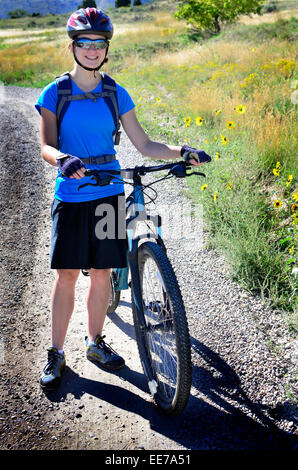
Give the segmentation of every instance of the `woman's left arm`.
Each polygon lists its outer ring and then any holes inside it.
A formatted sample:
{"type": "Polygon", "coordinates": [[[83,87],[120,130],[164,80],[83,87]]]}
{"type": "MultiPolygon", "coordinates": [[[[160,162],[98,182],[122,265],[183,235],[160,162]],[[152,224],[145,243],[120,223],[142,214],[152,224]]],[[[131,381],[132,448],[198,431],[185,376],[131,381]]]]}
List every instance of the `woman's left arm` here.
{"type": "MultiPolygon", "coordinates": [[[[136,116],[135,109],[132,109],[126,113],[121,116],[122,125],[126,133],[130,140],[140,153],[146,157],[149,157],[159,159],[176,159],[181,158],[181,146],[173,146],[157,142],[150,140],[148,136],[143,129],[136,116]]],[[[194,159],[189,162],[198,167],[201,163],[197,163],[194,159]]]]}

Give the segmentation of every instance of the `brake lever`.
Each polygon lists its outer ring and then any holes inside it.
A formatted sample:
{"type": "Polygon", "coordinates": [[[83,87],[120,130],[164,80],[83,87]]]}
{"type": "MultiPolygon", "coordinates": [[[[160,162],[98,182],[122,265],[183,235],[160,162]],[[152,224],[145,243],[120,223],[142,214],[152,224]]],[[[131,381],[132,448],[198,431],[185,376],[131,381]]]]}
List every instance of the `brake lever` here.
{"type": "Polygon", "coordinates": [[[188,165],[184,162],[180,162],[176,164],[178,165],[174,165],[171,169],[168,174],[172,174],[178,178],[181,178],[194,175],[199,175],[205,177],[207,176],[203,173],[194,171],[188,174],[186,170],[192,167],[192,165],[188,165]]]}
{"type": "Polygon", "coordinates": [[[195,175],[199,175],[202,176],[206,178],[206,175],[204,173],[200,172],[194,172],[190,173],[188,173],[186,174],[187,178],[189,176],[195,175]]]}

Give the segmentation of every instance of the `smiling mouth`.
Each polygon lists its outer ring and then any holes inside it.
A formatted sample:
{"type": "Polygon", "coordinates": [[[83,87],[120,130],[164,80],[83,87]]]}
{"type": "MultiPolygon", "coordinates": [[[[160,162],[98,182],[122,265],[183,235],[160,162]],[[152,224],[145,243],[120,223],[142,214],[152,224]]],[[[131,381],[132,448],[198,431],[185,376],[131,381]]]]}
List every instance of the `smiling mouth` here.
{"type": "Polygon", "coordinates": [[[84,57],[88,60],[95,61],[99,59],[98,55],[97,57],[90,57],[86,56],[84,57]]]}

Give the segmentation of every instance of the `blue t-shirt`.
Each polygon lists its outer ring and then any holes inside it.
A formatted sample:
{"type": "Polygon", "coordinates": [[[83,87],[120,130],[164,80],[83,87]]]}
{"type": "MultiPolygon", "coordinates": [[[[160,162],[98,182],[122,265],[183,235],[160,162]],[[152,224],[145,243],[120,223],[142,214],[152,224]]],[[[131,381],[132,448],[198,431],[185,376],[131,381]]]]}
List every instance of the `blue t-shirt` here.
{"type": "MultiPolygon", "coordinates": [[[[115,127],[112,115],[103,98],[99,97],[96,102],[89,99],[71,101],[61,123],[59,135],[59,150],[64,153],[79,157],[97,156],[117,153],[114,147],[113,134],[115,127]]],[[[111,184],[107,186],[87,186],[78,190],[79,186],[88,182],[94,183],[89,176],[79,180],[74,178],[63,177],[58,169],[55,188],[55,197],[60,200],[68,202],[82,202],[121,193],[124,189],[124,184],[111,184]]],[[[40,114],[42,106],[56,114],[56,108],[58,97],[57,85],[55,80],[44,88],[35,106],[40,114]]],[[[119,117],[134,108],[135,106],[129,94],[124,88],[117,84],[117,92],[119,112],[119,117]]],[[[120,165],[118,160],[101,164],[85,164],[86,168],[106,170],[119,169],[120,165]]],[[[72,95],[85,93],[72,81],[72,95]]],[[[102,82],[101,82],[92,92],[102,92],[102,82]]]]}

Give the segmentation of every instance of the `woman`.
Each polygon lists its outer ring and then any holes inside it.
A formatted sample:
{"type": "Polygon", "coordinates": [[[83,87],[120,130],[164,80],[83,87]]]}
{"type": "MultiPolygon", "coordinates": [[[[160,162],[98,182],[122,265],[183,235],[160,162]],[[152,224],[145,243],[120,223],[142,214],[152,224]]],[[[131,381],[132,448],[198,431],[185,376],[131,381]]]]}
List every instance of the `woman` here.
{"type": "MultiPolygon", "coordinates": [[[[72,41],[69,47],[75,59],[74,67],[70,73],[72,100],[61,121],[57,125],[57,112],[58,94],[57,81],[50,83],[43,91],[35,105],[41,116],[41,134],[42,156],[46,162],[58,168],[52,212],[51,268],[56,270],[56,276],[52,292],[51,305],[52,330],[51,334],[52,346],[48,350],[48,360],[40,379],[40,384],[43,390],[48,391],[56,388],[61,383],[61,376],[65,366],[64,343],[69,322],[74,306],[75,285],[81,269],[88,269],[90,274],[90,284],[87,299],[88,321],[88,336],[86,340],[87,358],[96,362],[106,369],[115,370],[124,366],[125,362],[103,339],[102,332],[110,294],[110,268],[126,267],[127,239],[98,239],[95,235],[96,214],[95,210],[100,203],[111,204],[117,213],[117,203],[119,195],[124,195],[123,185],[95,186],[85,186],[78,191],[78,186],[82,185],[86,168],[95,169],[119,169],[120,165],[116,158],[114,145],[115,125],[111,111],[103,98],[94,99],[87,93],[100,93],[102,89],[102,76],[98,71],[107,60],[109,41],[113,35],[113,26],[108,16],[101,10],[88,8],[78,10],[71,15],[67,24],[67,32],[72,41]],[[91,156],[96,156],[96,160],[90,160],[91,156]]],[[[171,146],[151,141],[137,120],[132,99],[124,88],[116,84],[119,114],[122,125],[130,140],[141,154],[148,157],[160,159],[173,159],[182,158],[196,166],[211,160],[205,152],[187,147],[171,146]]]]}

